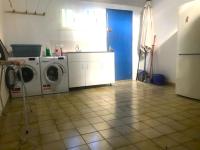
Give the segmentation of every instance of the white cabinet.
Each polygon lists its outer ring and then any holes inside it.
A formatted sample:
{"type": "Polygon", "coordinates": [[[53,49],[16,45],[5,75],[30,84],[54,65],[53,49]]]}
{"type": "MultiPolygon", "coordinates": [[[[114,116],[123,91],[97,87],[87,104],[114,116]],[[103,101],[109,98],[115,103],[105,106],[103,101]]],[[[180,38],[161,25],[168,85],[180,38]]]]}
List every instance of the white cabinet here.
{"type": "Polygon", "coordinates": [[[68,53],[68,57],[69,77],[69,86],[70,88],[75,87],[88,86],[104,84],[110,84],[115,82],[115,78],[114,61],[114,53],[108,52],[106,53],[68,53]]]}
{"type": "Polygon", "coordinates": [[[101,63],[93,61],[89,62],[88,61],[86,68],[86,86],[95,85],[101,84],[101,79],[102,77],[101,76],[102,72],[101,65],[102,67],[101,63]]]}
{"type": "Polygon", "coordinates": [[[85,86],[85,72],[84,63],[82,62],[75,61],[73,62],[69,62],[68,66],[69,70],[69,87],[74,87],[85,86]]]}

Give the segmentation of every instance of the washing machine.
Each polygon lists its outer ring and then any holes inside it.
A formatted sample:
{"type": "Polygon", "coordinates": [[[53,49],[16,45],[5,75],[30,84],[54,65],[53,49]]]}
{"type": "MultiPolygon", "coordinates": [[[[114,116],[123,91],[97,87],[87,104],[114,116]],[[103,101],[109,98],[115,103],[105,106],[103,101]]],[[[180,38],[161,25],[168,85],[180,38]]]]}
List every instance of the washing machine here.
{"type": "Polygon", "coordinates": [[[69,91],[68,84],[68,72],[67,57],[63,56],[59,56],[61,57],[42,57],[40,58],[41,72],[42,94],[50,94],[67,92],[69,91]]]}
{"type": "MultiPolygon", "coordinates": [[[[25,63],[21,66],[22,74],[22,75],[24,82],[26,94],[26,96],[30,96],[41,95],[41,88],[40,71],[40,61],[39,57],[11,57],[7,59],[10,60],[23,60],[24,62],[25,63]]],[[[20,74],[19,67],[13,66],[16,76],[16,81],[15,85],[11,90],[11,96],[14,97],[22,97],[23,93],[21,92],[23,91],[22,86],[21,78],[20,74]]]]}

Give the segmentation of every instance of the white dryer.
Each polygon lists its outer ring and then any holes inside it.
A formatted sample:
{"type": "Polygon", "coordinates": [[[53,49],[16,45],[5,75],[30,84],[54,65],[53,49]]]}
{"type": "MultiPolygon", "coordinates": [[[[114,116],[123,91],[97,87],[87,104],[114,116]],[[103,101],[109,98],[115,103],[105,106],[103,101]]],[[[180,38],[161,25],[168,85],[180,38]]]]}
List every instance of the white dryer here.
{"type": "Polygon", "coordinates": [[[40,58],[41,72],[42,94],[47,94],[60,93],[67,92],[69,91],[68,84],[68,72],[67,61],[67,57],[63,56],[59,56],[61,57],[42,57],[40,58]]]}
{"type": "MultiPolygon", "coordinates": [[[[41,88],[40,71],[40,62],[39,57],[11,57],[7,59],[10,60],[22,60],[25,62],[23,66],[21,67],[22,71],[22,74],[25,86],[26,94],[26,96],[30,96],[41,95],[41,88]]],[[[22,97],[22,86],[20,72],[18,67],[13,66],[15,70],[17,81],[16,79],[16,83],[14,87],[11,91],[11,96],[14,97],[22,97]]]]}

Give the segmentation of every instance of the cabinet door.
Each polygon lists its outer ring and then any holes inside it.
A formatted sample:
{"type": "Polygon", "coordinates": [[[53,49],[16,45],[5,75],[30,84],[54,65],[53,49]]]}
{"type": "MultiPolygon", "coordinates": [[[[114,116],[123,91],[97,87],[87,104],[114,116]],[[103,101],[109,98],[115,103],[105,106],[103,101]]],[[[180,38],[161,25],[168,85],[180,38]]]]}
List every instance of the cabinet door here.
{"type": "Polygon", "coordinates": [[[101,84],[107,84],[114,83],[115,81],[115,74],[114,59],[114,55],[115,54],[109,53],[105,55],[103,61],[101,63],[101,84]]]}
{"type": "Polygon", "coordinates": [[[70,88],[75,87],[85,86],[85,63],[83,62],[77,62],[73,61],[75,62],[69,62],[68,66],[69,68],[69,86],[70,88]]]}
{"type": "Polygon", "coordinates": [[[92,60],[91,57],[87,64],[86,71],[86,84],[87,86],[92,85],[108,84],[116,82],[115,81],[115,77],[114,60],[114,53],[103,53],[99,54],[93,54],[92,60]]]}
{"type": "Polygon", "coordinates": [[[101,67],[101,63],[95,61],[91,61],[87,63],[86,68],[86,86],[96,85],[101,84],[101,76],[102,72],[101,67]]]}

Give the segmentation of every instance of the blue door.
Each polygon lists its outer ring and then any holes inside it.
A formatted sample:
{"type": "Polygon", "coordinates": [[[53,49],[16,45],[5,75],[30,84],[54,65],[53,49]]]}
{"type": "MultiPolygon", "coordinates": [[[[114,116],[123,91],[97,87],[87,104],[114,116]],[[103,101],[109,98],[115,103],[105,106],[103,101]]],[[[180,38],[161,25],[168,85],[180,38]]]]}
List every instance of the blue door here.
{"type": "Polygon", "coordinates": [[[115,54],[115,79],[118,80],[123,80],[132,79],[132,18],[133,12],[131,11],[121,10],[107,9],[107,25],[109,30],[107,35],[107,39],[108,47],[113,49],[115,54]]]}

